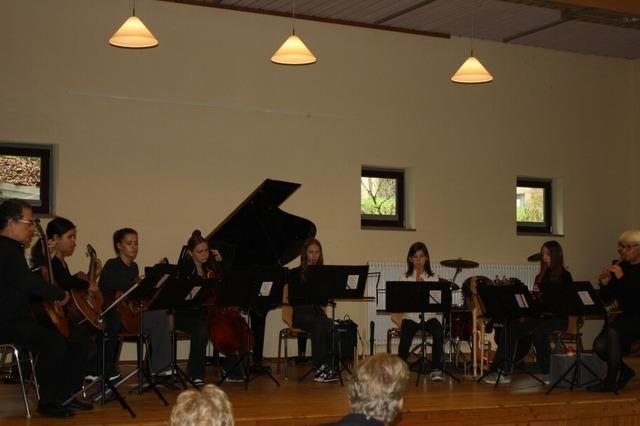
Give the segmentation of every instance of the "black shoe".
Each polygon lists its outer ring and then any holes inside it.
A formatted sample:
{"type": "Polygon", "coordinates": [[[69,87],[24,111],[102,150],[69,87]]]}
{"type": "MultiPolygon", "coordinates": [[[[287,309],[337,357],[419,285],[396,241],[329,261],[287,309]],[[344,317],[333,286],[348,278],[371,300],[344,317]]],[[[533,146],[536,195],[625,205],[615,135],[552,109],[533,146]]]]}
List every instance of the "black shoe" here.
{"type": "Polygon", "coordinates": [[[93,410],[93,406],[91,403],[87,403],[79,400],[80,399],[74,399],[67,403],[66,406],[69,410],[76,412],[77,411],[88,411],[93,410]]]}
{"type": "Polygon", "coordinates": [[[37,411],[40,415],[45,417],[60,418],[68,418],[74,416],[74,412],[66,407],[59,404],[39,404],[37,411]]]}
{"type": "Polygon", "coordinates": [[[302,356],[296,356],[294,360],[295,364],[303,364],[308,363],[311,361],[310,357],[302,356]]]}
{"type": "Polygon", "coordinates": [[[609,383],[605,382],[601,382],[587,387],[587,390],[591,392],[615,392],[619,389],[618,388],[617,384],[609,383]]]}
{"type": "Polygon", "coordinates": [[[620,373],[617,383],[618,390],[619,389],[621,389],[625,387],[628,383],[635,375],[635,374],[634,370],[629,367],[625,365],[621,370],[620,373]]]}

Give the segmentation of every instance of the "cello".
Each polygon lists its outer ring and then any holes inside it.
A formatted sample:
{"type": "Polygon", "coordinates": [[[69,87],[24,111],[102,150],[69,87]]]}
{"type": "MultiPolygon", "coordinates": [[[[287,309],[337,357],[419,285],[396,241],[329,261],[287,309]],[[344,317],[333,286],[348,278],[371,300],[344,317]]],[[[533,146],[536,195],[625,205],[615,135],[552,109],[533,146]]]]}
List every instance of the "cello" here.
{"type": "MultiPolygon", "coordinates": [[[[70,336],[70,328],[62,308],[60,304],[46,300],[43,300],[32,305],[32,309],[34,316],[38,322],[50,321],[55,329],[66,338],[70,336]]],[[[42,265],[40,269],[43,278],[50,285],[57,286],[52,272],[51,257],[46,236],[40,224],[40,220],[36,218],[35,223],[37,235],[40,239],[43,255],[46,260],[46,265],[42,265]]]]}
{"type": "Polygon", "coordinates": [[[75,288],[71,290],[71,296],[74,303],[73,308],[68,309],[67,313],[74,313],[70,318],[80,323],[88,320],[96,329],[100,330],[104,329],[104,323],[98,321],[97,318],[101,312],[101,308],[104,300],[102,294],[98,288],[97,283],[98,261],[95,249],[88,243],[86,249],[86,254],[90,259],[87,281],[89,282],[89,288],[85,289],[79,289],[75,288]]]}

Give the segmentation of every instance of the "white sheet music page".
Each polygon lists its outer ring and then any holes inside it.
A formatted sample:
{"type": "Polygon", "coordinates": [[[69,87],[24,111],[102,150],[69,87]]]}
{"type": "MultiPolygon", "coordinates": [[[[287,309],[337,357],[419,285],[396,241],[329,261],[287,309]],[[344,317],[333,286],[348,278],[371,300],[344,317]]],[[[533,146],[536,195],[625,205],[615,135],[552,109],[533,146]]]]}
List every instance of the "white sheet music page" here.
{"type": "Polygon", "coordinates": [[[170,274],[164,274],[160,280],[158,281],[154,287],[155,288],[157,289],[161,287],[164,283],[170,276],[170,274]]]}
{"type": "Polygon", "coordinates": [[[349,275],[347,281],[346,288],[352,290],[356,290],[358,285],[359,277],[358,275],[349,275]]]}
{"type": "Polygon", "coordinates": [[[261,283],[261,285],[259,295],[261,297],[266,297],[270,295],[271,289],[273,285],[273,281],[266,281],[261,283]]]}
{"type": "Polygon", "coordinates": [[[432,304],[438,304],[438,305],[442,303],[442,291],[440,290],[432,290],[430,291],[429,292],[429,303],[432,304]]]}
{"type": "Polygon", "coordinates": [[[201,286],[194,286],[189,293],[185,298],[185,300],[191,300],[195,299],[195,298],[200,291],[201,290],[201,286]]]}
{"type": "Polygon", "coordinates": [[[595,305],[595,303],[591,297],[588,291],[578,291],[578,294],[584,306],[591,306],[595,305]]]}

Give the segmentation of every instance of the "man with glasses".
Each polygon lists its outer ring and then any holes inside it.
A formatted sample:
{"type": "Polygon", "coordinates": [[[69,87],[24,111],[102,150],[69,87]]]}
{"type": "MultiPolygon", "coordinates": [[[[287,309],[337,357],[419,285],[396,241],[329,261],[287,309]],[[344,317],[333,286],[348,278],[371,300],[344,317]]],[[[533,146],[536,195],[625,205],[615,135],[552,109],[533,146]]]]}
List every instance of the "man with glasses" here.
{"type": "Polygon", "coordinates": [[[627,230],[619,237],[618,247],[619,259],[603,270],[599,277],[599,282],[602,298],[606,301],[616,300],[621,311],[620,315],[606,325],[601,333],[595,340],[593,350],[602,359],[607,362],[608,370],[603,383],[589,386],[588,390],[596,392],[604,392],[615,391],[624,387],[635,375],[635,371],[623,362],[623,355],[630,352],[631,343],[640,339],[640,230],[627,230]]]}
{"type": "Polygon", "coordinates": [[[41,326],[34,319],[31,310],[30,298],[33,296],[63,304],[69,300],[69,295],[62,290],[49,284],[29,269],[25,257],[25,245],[31,241],[35,232],[35,223],[31,206],[22,200],[10,199],[0,204],[0,343],[12,343],[38,354],[36,373],[39,384],[40,396],[38,411],[41,415],[51,417],[72,417],[74,411],[91,409],[92,405],[73,400],[65,406],[61,404],[80,388],[89,346],[83,342],[70,342],[55,330],[41,326]]]}

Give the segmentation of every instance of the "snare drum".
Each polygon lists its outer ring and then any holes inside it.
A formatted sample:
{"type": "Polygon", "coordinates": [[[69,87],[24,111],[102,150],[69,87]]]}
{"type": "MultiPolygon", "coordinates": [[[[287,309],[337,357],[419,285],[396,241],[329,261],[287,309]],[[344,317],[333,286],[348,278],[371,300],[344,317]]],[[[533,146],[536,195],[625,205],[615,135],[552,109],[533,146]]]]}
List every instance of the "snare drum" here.
{"type": "Polygon", "coordinates": [[[470,341],[472,337],[473,325],[472,312],[468,310],[456,308],[452,308],[451,313],[451,338],[453,339],[465,341],[470,341]]]}

